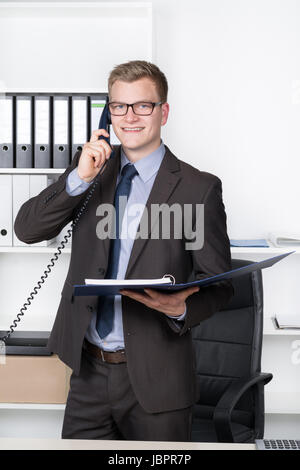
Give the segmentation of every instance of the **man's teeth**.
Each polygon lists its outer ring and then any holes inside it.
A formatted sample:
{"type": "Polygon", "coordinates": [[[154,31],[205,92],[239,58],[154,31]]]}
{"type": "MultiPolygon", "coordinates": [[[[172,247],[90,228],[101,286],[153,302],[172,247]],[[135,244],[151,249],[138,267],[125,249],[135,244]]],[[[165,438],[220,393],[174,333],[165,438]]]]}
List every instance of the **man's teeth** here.
{"type": "Polygon", "coordinates": [[[129,131],[134,131],[141,130],[144,128],[124,128],[124,130],[129,131]]]}

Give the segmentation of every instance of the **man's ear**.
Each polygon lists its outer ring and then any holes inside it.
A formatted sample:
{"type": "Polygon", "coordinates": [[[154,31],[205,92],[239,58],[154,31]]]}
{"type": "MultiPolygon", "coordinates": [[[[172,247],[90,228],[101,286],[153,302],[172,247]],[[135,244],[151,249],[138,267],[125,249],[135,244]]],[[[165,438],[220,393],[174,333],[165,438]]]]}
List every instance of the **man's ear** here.
{"type": "Polygon", "coordinates": [[[166,124],[168,119],[169,111],[170,108],[168,103],[163,103],[162,106],[162,113],[161,126],[162,126],[166,124]]]}

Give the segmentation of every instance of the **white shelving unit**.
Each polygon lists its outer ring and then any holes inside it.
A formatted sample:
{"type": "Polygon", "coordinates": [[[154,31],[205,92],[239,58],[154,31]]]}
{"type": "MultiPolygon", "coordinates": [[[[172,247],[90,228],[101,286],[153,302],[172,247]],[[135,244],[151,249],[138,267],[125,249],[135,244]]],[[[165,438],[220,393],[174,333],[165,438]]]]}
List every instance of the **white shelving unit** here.
{"type": "Polygon", "coordinates": [[[24,403],[0,403],[0,411],[1,409],[22,410],[30,410],[57,411],[64,411],[65,409],[65,404],[52,404],[24,403]]]}
{"type": "Polygon", "coordinates": [[[264,320],[264,336],[300,336],[300,328],[298,329],[277,329],[274,324],[273,321],[273,317],[265,317],[264,320]]]}
{"type": "MultiPolygon", "coordinates": [[[[0,51],[1,70],[0,85],[0,93],[95,93],[107,92],[107,80],[109,73],[117,64],[138,59],[152,61],[153,41],[152,2],[12,2],[0,2],[0,43],[4,45],[0,51]],[[122,41],[111,39],[119,36],[123,30],[122,41]],[[88,73],[86,64],[93,64],[92,71],[88,67],[88,73]]],[[[51,255],[57,250],[57,243],[47,247],[27,246],[0,247],[0,282],[2,295],[0,297],[0,329],[6,331],[49,263],[51,255]]],[[[65,405],[53,404],[0,403],[0,437],[60,437],[65,405]]],[[[69,241],[45,283],[21,320],[20,327],[25,330],[51,331],[59,303],[61,291],[69,266],[71,246],[69,241]]],[[[0,168],[0,174],[40,174],[53,175],[55,180],[66,170],[56,169],[0,168]]]]}

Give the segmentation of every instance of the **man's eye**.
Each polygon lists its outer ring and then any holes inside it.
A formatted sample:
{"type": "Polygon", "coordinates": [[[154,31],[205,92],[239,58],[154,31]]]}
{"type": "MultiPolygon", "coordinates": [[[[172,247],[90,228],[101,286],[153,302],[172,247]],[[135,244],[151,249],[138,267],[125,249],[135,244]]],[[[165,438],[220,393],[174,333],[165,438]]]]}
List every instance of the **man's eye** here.
{"type": "Polygon", "coordinates": [[[112,107],[115,109],[123,109],[124,107],[124,105],[122,104],[117,104],[112,107]]]}
{"type": "Polygon", "coordinates": [[[148,103],[140,103],[139,106],[140,109],[147,109],[151,108],[151,105],[148,103]]]}

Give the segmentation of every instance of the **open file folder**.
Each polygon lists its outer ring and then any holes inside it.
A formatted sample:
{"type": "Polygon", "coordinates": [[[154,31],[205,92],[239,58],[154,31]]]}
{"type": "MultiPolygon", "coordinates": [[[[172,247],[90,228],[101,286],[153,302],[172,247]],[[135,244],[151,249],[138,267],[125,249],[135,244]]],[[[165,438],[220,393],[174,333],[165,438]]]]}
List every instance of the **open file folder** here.
{"type": "Polygon", "coordinates": [[[190,287],[197,286],[205,286],[222,281],[222,280],[231,279],[243,275],[248,274],[254,271],[272,266],[273,265],[290,254],[295,252],[294,251],[269,258],[259,262],[253,262],[248,265],[215,275],[185,283],[160,283],[154,284],[150,279],[148,285],[144,280],[140,280],[140,283],[136,282],[139,280],[132,280],[131,285],[126,279],[126,283],[119,280],[116,284],[116,279],[111,280],[111,285],[108,280],[105,280],[105,284],[101,285],[94,284],[74,285],[74,296],[93,296],[118,295],[121,289],[142,290],[145,288],[151,288],[157,290],[162,290],[166,293],[170,293],[190,287]]]}

